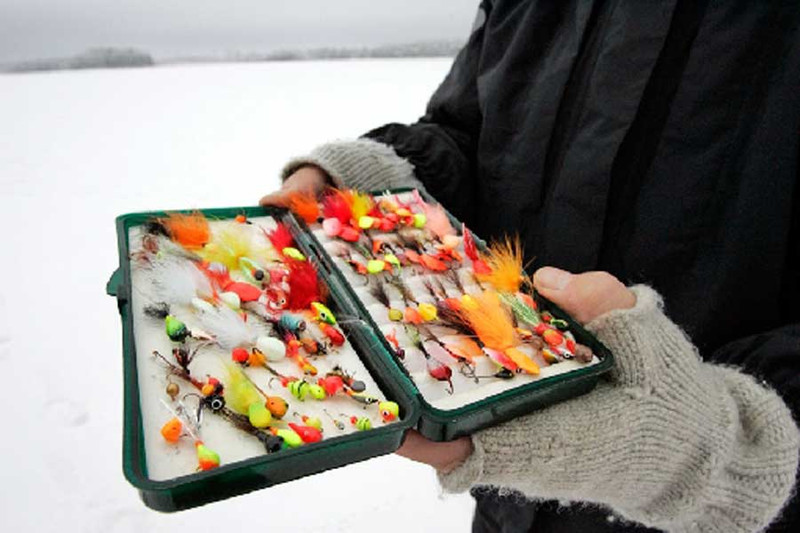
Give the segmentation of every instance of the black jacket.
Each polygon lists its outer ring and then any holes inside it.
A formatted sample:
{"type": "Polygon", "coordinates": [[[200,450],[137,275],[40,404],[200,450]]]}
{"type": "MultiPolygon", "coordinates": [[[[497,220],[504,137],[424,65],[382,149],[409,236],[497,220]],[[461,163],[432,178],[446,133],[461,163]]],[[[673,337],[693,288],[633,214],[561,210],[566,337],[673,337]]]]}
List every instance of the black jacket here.
{"type": "MultiPolygon", "coordinates": [[[[800,2],[792,1],[495,1],[483,1],[475,30],[419,122],[411,125],[390,124],[370,132],[366,136],[391,145],[415,165],[417,176],[437,199],[484,237],[520,232],[535,267],[548,264],[574,271],[607,270],[625,282],[650,284],[664,296],[669,316],[688,332],[706,360],[738,365],[773,385],[800,420],[800,188],[797,180],[800,151],[800,2]]],[[[626,529],[589,510],[569,510],[550,521],[555,506],[543,505],[530,517],[543,530],[626,529]]],[[[783,515],[800,532],[796,498],[783,515]]]]}

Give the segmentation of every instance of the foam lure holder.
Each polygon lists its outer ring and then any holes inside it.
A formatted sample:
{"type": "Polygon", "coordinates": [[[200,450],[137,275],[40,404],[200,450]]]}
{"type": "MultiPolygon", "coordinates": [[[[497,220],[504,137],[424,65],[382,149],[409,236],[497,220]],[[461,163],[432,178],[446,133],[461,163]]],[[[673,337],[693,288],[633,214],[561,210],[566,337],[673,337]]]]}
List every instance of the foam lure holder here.
{"type": "Polygon", "coordinates": [[[292,199],[291,210],[253,207],[125,214],[116,219],[120,264],[107,284],[107,293],[117,298],[123,331],[124,405],[123,472],[148,507],[164,512],[178,511],[395,451],[410,427],[433,440],[450,440],[591,390],[614,362],[609,350],[544,298],[526,296],[516,280],[508,287],[496,274],[522,262],[510,244],[497,256],[429,198],[404,190],[377,194],[338,192],[318,203],[308,198],[292,199]],[[482,330],[481,315],[470,315],[470,309],[488,309],[503,316],[499,337],[482,330]]]}

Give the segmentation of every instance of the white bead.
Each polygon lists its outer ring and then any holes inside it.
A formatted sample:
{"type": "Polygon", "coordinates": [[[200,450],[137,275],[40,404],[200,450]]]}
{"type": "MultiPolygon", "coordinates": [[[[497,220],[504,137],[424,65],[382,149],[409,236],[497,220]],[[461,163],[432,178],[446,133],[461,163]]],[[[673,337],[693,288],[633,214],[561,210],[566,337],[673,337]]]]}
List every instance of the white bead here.
{"type": "Polygon", "coordinates": [[[284,359],[286,355],[286,348],[283,342],[273,337],[267,336],[259,336],[256,341],[256,348],[263,353],[267,360],[272,362],[284,359]]]}

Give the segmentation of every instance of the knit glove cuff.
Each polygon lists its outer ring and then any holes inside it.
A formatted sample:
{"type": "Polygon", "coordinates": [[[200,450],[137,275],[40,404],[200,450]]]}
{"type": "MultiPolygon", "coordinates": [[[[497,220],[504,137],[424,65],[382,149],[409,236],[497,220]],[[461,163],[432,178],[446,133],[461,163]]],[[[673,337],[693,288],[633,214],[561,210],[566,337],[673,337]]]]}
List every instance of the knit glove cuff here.
{"type": "Polygon", "coordinates": [[[615,353],[615,368],[609,381],[600,383],[592,393],[472,435],[474,453],[464,464],[439,479],[446,490],[457,492],[476,484],[491,485],[532,498],[591,502],[608,505],[623,517],[652,527],[680,531],[753,531],[764,527],[775,517],[790,494],[794,482],[800,439],[790,412],[778,396],[736,370],[703,363],[686,335],[662,313],[660,297],[651,289],[640,285],[632,289],[638,300],[632,309],[611,311],[586,325],[615,353]]]}
{"type": "Polygon", "coordinates": [[[350,188],[366,191],[372,191],[401,188],[412,188],[425,189],[415,177],[413,165],[396,154],[392,147],[369,139],[360,139],[347,141],[338,141],[324,144],[314,149],[310,154],[290,160],[284,167],[280,175],[283,181],[301,166],[312,165],[319,167],[329,175],[335,186],[342,188],[350,188]]]}

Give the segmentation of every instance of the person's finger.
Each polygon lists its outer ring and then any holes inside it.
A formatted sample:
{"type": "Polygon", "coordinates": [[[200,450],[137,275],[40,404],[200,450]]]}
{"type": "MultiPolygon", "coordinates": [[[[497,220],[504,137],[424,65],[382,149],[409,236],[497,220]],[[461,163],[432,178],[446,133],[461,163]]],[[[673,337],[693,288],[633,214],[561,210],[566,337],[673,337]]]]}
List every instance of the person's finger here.
{"type": "Polygon", "coordinates": [[[447,442],[435,442],[429,440],[414,430],[409,430],[402,445],[396,452],[399,455],[414,461],[429,465],[444,473],[448,472],[460,464],[469,457],[473,450],[471,440],[466,437],[447,442]]]}
{"type": "Polygon", "coordinates": [[[259,205],[264,206],[270,206],[285,207],[288,200],[288,196],[289,192],[285,190],[281,189],[282,190],[275,191],[264,196],[259,200],[259,205]]]}
{"type": "Polygon", "coordinates": [[[310,165],[298,167],[283,183],[280,189],[266,195],[260,199],[259,205],[265,206],[269,205],[282,207],[286,206],[290,195],[293,193],[309,193],[319,196],[330,182],[326,173],[318,167],[310,165]]]}
{"type": "Polygon", "coordinates": [[[543,267],[536,271],[533,279],[535,288],[545,297],[557,305],[581,323],[586,323],[611,310],[629,308],[634,306],[636,301],[634,294],[612,275],[606,272],[591,272],[580,274],[575,274],[552,267],[543,267]]]}

